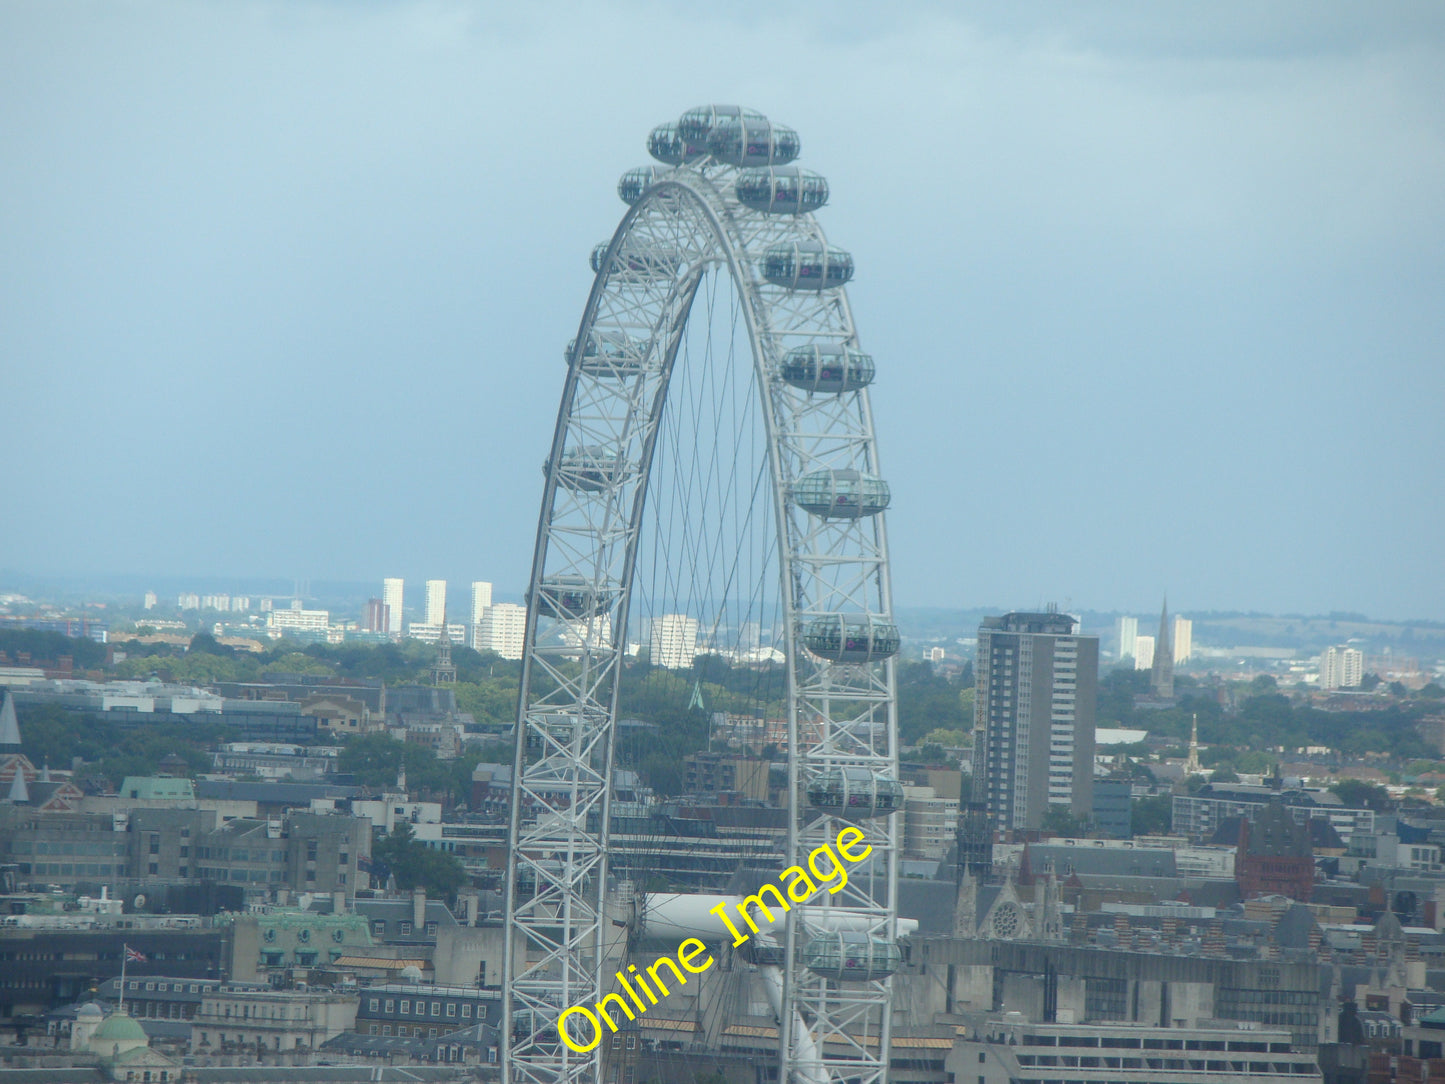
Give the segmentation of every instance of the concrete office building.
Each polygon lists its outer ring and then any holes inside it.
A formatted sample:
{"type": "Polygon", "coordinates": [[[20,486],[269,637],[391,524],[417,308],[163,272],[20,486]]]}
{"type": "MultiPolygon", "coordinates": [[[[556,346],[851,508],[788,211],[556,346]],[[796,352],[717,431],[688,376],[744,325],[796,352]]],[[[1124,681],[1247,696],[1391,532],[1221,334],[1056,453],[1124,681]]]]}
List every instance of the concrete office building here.
{"type": "Polygon", "coordinates": [[[1039,829],[1050,807],[1059,807],[1080,819],[1091,815],[1099,639],[1076,634],[1074,618],[1054,612],[1014,613],[984,620],[978,634],[973,779],[995,828],[1006,832],[1039,829]]]}

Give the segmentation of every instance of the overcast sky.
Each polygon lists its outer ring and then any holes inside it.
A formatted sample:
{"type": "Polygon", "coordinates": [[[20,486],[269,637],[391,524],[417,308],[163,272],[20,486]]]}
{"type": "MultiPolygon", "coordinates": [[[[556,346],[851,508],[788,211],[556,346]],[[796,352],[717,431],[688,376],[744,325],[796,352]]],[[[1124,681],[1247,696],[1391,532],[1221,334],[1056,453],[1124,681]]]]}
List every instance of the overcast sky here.
{"type": "Polygon", "coordinates": [[[644,161],[649,128],[699,103],[740,101],[800,131],[804,165],[827,175],[833,195],[821,221],[859,265],[850,293],[863,342],[880,366],[874,396],[883,465],[896,495],[889,521],[897,603],[1153,610],[1165,589],[1178,610],[1361,611],[1380,617],[1445,619],[1445,7],[1437,3],[769,4],[351,2],[149,3],[0,2],[0,386],[6,466],[0,477],[0,568],[27,572],[493,580],[504,593],[524,587],[563,364],[591,280],[585,256],[621,218],[617,176],[644,161]]]}

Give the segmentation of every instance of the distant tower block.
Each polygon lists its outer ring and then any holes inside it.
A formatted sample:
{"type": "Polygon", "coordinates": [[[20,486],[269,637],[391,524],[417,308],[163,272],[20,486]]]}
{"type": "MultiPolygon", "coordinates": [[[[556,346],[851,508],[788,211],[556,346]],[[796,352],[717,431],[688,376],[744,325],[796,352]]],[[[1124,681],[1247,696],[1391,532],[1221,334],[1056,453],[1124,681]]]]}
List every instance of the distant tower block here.
{"type": "Polygon", "coordinates": [[[487,608],[492,605],[493,586],[491,582],[481,581],[472,581],[471,586],[471,611],[470,624],[474,626],[479,625],[487,608]]]}
{"type": "Polygon", "coordinates": [[[1174,695],[1173,670],[1174,659],[1172,650],[1166,598],[1163,605],[1158,634],[1155,642],[1151,674],[1151,692],[1160,699],[1172,699],[1174,695]]]}
{"type": "Polygon", "coordinates": [[[404,587],[404,580],[400,578],[384,578],[382,601],[387,608],[387,626],[384,631],[392,635],[399,635],[402,630],[404,587]]]}
{"type": "Polygon", "coordinates": [[[447,584],[445,580],[427,580],[425,584],[425,625],[435,625],[444,623],[445,617],[447,584]]]}

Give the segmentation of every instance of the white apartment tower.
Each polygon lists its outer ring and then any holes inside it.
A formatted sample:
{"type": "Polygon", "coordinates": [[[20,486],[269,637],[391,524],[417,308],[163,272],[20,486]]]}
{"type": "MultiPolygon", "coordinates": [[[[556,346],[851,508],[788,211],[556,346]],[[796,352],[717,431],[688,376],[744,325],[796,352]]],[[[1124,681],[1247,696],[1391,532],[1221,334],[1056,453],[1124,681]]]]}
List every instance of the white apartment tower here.
{"type": "Polygon", "coordinates": [[[426,580],[425,585],[425,605],[424,624],[431,626],[439,626],[445,621],[446,595],[447,584],[445,580],[426,580]]]}
{"type": "Polygon", "coordinates": [[[1325,689],[1357,688],[1361,685],[1363,677],[1363,652],[1352,648],[1331,646],[1320,657],[1320,686],[1325,689]]]}
{"type": "Polygon", "coordinates": [[[1138,618],[1128,616],[1122,616],[1117,619],[1118,658],[1131,657],[1137,658],[1136,649],[1136,643],[1138,635],[1138,618]]]}
{"type": "Polygon", "coordinates": [[[492,582],[474,581],[471,584],[471,610],[470,623],[475,626],[481,623],[485,610],[492,605],[492,582]]]}
{"type": "Polygon", "coordinates": [[[653,665],[673,669],[686,669],[692,666],[697,653],[699,623],[696,619],[680,614],[667,614],[651,620],[649,627],[650,660],[653,665]]]}
{"type": "Polygon", "coordinates": [[[1155,651],[1155,636],[1147,635],[1137,635],[1135,639],[1134,666],[1135,670],[1151,670],[1155,651]]]}
{"type": "Polygon", "coordinates": [[[1005,832],[1039,829],[1051,807],[1060,807],[1077,817],[1091,816],[1098,667],[1098,638],[1075,634],[1076,621],[1067,614],[1047,613],[1014,613],[984,620],[979,629],[976,663],[975,736],[973,770],[975,800],[984,798],[993,827],[1005,832]]]}
{"type": "Polygon", "coordinates": [[[398,635],[402,632],[404,585],[404,580],[400,578],[384,578],[382,602],[388,609],[388,624],[385,630],[389,635],[398,635]]]}
{"type": "Polygon", "coordinates": [[[1173,625],[1173,659],[1176,664],[1187,662],[1192,656],[1192,620],[1176,615],[1173,625]]]}
{"type": "Polygon", "coordinates": [[[505,603],[488,606],[473,627],[473,649],[482,652],[492,652],[506,659],[521,660],[525,639],[527,607],[505,603]]]}

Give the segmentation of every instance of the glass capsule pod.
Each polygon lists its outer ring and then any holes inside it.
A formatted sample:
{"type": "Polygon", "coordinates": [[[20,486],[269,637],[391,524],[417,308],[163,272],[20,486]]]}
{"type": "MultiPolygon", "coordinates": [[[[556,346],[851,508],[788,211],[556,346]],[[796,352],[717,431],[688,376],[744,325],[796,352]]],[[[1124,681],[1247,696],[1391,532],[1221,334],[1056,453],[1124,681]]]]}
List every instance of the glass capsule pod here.
{"type": "Polygon", "coordinates": [[[891,495],[888,484],[880,478],[851,469],[836,470],[826,469],[807,473],[794,484],[792,492],[795,503],[809,513],[825,519],[858,519],[878,514],[888,507],[891,495]]]}
{"type": "MultiPolygon", "coordinates": [[[[588,337],[579,361],[581,371],[595,377],[625,378],[636,375],[655,367],[650,359],[647,341],[633,338],[620,331],[599,331],[588,337]]],[[[576,339],[568,342],[564,358],[570,365],[576,349],[576,339]]]]}
{"type": "Polygon", "coordinates": [[[536,602],[538,614],[566,621],[587,621],[608,613],[618,592],[609,586],[597,586],[579,576],[560,576],[545,579],[539,584],[536,602]]]}
{"type": "Polygon", "coordinates": [[[901,645],[897,624],[880,620],[869,614],[855,615],[830,614],[808,622],[803,631],[803,641],[808,650],[819,657],[840,663],[861,664],[885,659],[897,653],[901,645]]]}
{"type": "Polygon", "coordinates": [[[669,122],[656,126],[648,137],[648,152],[657,160],[671,166],[677,166],[689,163],[703,157],[708,153],[706,143],[694,144],[683,139],[679,132],[677,122],[669,122]]]}
{"type": "Polygon", "coordinates": [[[785,355],[780,368],[780,376],[788,384],[806,391],[832,394],[858,390],[871,383],[875,374],[875,367],[871,356],[851,348],[832,344],[796,346],[785,355]]]}
{"type": "Polygon", "coordinates": [[[904,793],[901,785],[898,781],[863,767],[839,767],[823,771],[807,785],[808,804],[821,811],[850,819],[868,819],[888,816],[902,808],[904,793]]]}
{"type": "Polygon", "coordinates": [[[563,453],[559,463],[558,480],[563,487],[574,491],[599,492],[617,484],[625,478],[628,472],[626,462],[609,448],[596,446],[583,446],[563,453]]]}
{"type": "Polygon", "coordinates": [[[707,147],[710,135],[714,128],[727,121],[742,120],[749,122],[766,122],[766,117],[759,112],[734,105],[709,105],[691,109],[682,114],[676,125],[677,134],[686,143],[701,147],[707,147]]]}
{"type": "Polygon", "coordinates": [[[801,214],[816,211],[827,203],[829,193],[827,181],[819,174],[793,166],[772,166],[767,168],[746,169],[740,172],[735,183],[735,192],[740,203],[755,210],[773,214],[801,214]]]}
{"type": "MultiPolygon", "coordinates": [[[[651,250],[641,251],[622,249],[613,258],[609,273],[630,275],[646,278],[674,278],[683,260],[678,252],[651,250]]],[[[602,242],[593,249],[588,262],[594,273],[601,273],[610,242],[602,242]]]]}
{"type": "Polygon", "coordinates": [[[763,277],[769,282],[788,289],[818,291],[842,286],[853,278],[854,264],[851,255],[843,250],[827,246],[817,241],[797,241],[770,246],[765,251],[762,262],[763,277]]]}
{"type": "Polygon", "coordinates": [[[748,168],[787,164],[796,159],[800,152],[800,141],[796,131],[791,128],[762,119],[735,117],[719,122],[711,131],[707,145],[709,151],[718,161],[734,166],[748,168]]]}
{"type": "Polygon", "coordinates": [[[630,206],[638,202],[646,189],[671,171],[668,167],[651,165],[632,169],[623,174],[618,184],[618,196],[630,206]]]}
{"type": "Polygon", "coordinates": [[[902,952],[896,942],[857,932],[840,931],[828,933],[810,940],[804,949],[803,958],[805,965],[817,976],[839,982],[861,982],[882,980],[894,974],[902,963],[902,952]]]}

